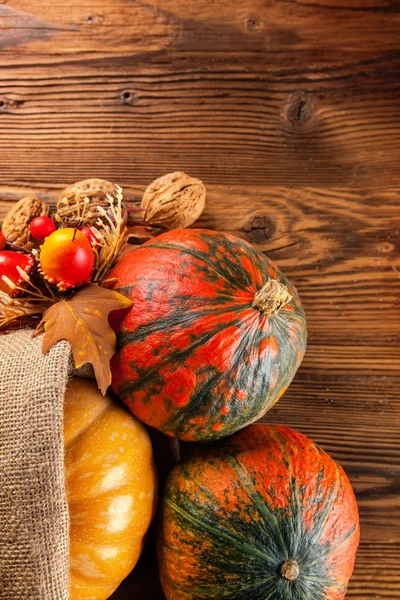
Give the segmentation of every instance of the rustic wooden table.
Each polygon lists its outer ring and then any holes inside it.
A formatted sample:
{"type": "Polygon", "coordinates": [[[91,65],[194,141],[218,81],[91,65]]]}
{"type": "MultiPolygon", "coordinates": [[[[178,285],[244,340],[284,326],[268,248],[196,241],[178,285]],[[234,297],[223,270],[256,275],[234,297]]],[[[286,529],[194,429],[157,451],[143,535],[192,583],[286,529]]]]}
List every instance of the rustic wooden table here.
{"type": "MultiPolygon", "coordinates": [[[[64,185],[93,175],[113,180],[125,187],[129,199],[139,199],[146,185],[161,174],[180,169],[203,179],[208,189],[208,206],[199,226],[225,230],[245,238],[270,256],[298,286],[308,316],[309,342],[306,357],[290,389],[264,420],[288,424],[311,436],[344,465],[356,490],[361,513],[362,540],[348,598],[360,600],[400,598],[400,507],[399,290],[400,267],[398,246],[400,225],[398,206],[400,187],[400,2],[396,0],[252,0],[231,3],[221,0],[0,0],[0,220],[14,200],[31,193],[53,202],[64,185]]],[[[160,598],[155,575],[149,584],[141,583],[145,600],[160,598]]]]}

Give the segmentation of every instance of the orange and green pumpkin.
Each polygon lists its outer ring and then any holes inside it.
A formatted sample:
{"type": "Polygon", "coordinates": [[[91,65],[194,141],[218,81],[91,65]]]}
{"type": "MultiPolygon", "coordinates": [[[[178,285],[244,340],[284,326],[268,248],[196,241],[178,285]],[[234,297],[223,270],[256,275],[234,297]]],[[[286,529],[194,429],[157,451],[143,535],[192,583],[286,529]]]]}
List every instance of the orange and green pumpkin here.
{"type": "Polygon", "coordinates": [[[359,539],[358,510],[353,490],[343,469],[322,450],[304,435],[282,426],[252,425],[210,448],[197,449],[194,455],[178,464],[168,478],[164,495],[158,548],[161,580],[167,600],[343,600],[353,570],[359,539]]]}
{"type": "Polygon", "coordinates": [[[236,431],[262,416],[281,396],[291,381],[302,359],[306,345],[306,324],[303,310],[296,289],[268,258],[244,241],[227,234],[205,230],[174,230],[151,240],[125,256],[110,273],[110,278],[116,278],[115,288],[133,301],[133,306],[120,324],[114,324],[118,335],[118,350],[112,361],[113,389],[139,419],[171,436],[190,441],[220,438],[236,431]]]}

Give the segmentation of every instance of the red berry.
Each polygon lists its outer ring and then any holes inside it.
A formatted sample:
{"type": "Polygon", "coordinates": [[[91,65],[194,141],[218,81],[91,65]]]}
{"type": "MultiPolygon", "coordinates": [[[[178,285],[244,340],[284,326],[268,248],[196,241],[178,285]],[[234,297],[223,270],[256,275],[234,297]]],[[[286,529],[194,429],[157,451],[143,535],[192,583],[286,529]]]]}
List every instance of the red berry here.
{"type": "Polygon", "coordinates": [[[83,226],[79,231],[84,234],[92,246],[94,246],[98,244],[100,240],[99,239],[96,235],[92,227],[88,226],[83,226]]]}
{"type": "Polygon", "coordinates": [[[7,293],[10,296],[18,295],[18,291],[15,291],[3,278],[4,275],[13,285],[23,287],[25,283],[24,278],[19,271],[18,267],[27,274],[29,274],[35,262],[33,256],[30,254],[22,254],[12,251],[0,251],[0,291],[7,293]]]}
{"type": "Polygon", "coordinates": [[[43,241],[56,230],[56,225],[50,217],[44,216],[40,216],[35,218],[30,222],[29,226],[31,235],[38,241],[43,241]]]}
{"type": "Polygon", "coordinates": [[[45,241],[41,248],[40,255],[40,263],[42,274],[50,283],[54,283],[62,291],[83,285],[89,282],[92,272],[94,264],[94,253],[88,240],[83,233],[76,229],[70,228],[62,228],[53,232],[45,241]]]}
{"type": "Polygon", "coordinates": [[[0,230],[0,252],[5,247],[6,243],[6,239],[3,233],[0,230]]]}

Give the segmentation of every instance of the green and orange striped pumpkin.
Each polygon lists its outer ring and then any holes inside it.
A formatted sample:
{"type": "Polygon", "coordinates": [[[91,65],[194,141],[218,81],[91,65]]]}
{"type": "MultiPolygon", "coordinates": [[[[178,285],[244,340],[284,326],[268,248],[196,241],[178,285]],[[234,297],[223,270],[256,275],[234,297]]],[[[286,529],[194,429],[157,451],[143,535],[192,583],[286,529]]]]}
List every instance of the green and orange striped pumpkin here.
{"type": "Polygon", "coordinates": [[[161,580],[167,600],[343,600],[353,570],[359,539],[358,510],[353,490],[343,469],[307,437],[286,427],[274,425],[251,425],[235,435],[208,448],[197,449],[193,455],[176,466],[168,478],[165,491],[158,547],[161,580]]]}
{"type": "Polygon", "coordinates": [[[174,230],[151,240],[122,258],[110,274],[110,278],[116,278],[115,288],[133,300],[133,306],[117,329],[118,337],[118,350],[112,361],[113,389],[139,419],[171,436],[190,441],[219,438],[235,432],[261,416],[278,400],[291,381],[302,359],[306,345],[306,323],[300,300],[294,287],[269,259],[244,241],[227,234],[205,230],[174,230]]]}

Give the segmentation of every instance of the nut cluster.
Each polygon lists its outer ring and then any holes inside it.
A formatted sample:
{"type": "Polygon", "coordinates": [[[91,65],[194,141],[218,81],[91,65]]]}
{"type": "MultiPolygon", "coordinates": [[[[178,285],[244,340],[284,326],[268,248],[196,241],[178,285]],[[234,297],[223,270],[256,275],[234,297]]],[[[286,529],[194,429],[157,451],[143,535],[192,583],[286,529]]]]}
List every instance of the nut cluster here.
{"type": "Polygon", "coordinates": [[[34,218],[41,216],[48,216],[50,213],[50,207],[45,203],[33,197],[28,196],[21,199],[13,206],[7,214],[2,225],[2,232],[8,242],[27,250],[31,250],[35,246],[35,242],[30,232],[29,225],[34,218]]]}

